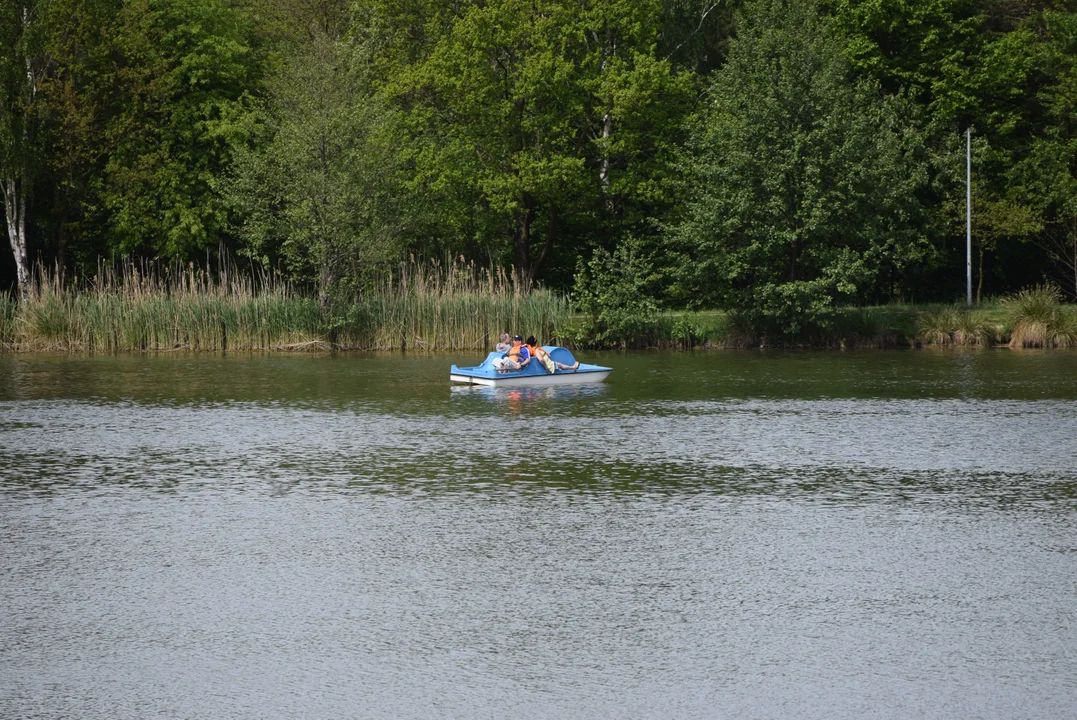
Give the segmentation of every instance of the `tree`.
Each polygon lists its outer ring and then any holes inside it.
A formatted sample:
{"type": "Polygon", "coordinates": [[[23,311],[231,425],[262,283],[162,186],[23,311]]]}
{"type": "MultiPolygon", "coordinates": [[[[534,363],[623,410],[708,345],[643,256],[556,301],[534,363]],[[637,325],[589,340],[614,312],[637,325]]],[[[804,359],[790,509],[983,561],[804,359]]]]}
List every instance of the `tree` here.
{"type": "Polygon", "coordinates": [[[612,253],[600,247],[586,263],[581,256],[578,261],[573,293],[573,300],[580,311],[590,316],[594,335],[585,339],[590,345],[627,347],[631,341],[638,340],[652,322],[658,310],[652,286],[656,278],[651,262],[634,248],[635,243],[629,240],[620,244],[612,253]]]}
{"type": "Polygon", "coordinates": [[[230,150],[249,130],[246,92],[258,81],[246,40],[248,30],[242,17],[224,0],[127,0],[115,28],[113,51],[117,57],[113,81],[126,90],[111,110],[106,135],[111,151],[95,190],[108,216],[110,248],[116,253],[149,252],[167,258],[185,258],[219,240],[227,221],[227,210],[216,185],[230,164],[230,150]]]}
{"type": "Polygon", "coordinates": [[[745,312],[764,330],[793,334],[824,321],[835,302],[867,299],[931,253],[923,231],[924,213],[916,193],[927,181],[918,128],[901,97],[884,97],[875,83],[852,80],[841,36],[803,0],[757,0],[745,6],[729,56],[705,98],[686,161],[690,198],[685,219],[675,233],[686,253],[682,285],[687,298],[695,305],[717,305],[745,312]]]}
{"type": "Polygon", "coordinates": [[[2,196],[9,242],[15,259],[19,293],[24,296],[30,289],[29,243],[27,227],[29,199],[40,154],[38,123],[34,115],[39,83],[49,62],[41,47],[42,28],[41,18],[46,4],[45,0],[18,0],[0,9],[0,86],[0,192],[2,196]]]}
{"type": "Polygon", "coordinates": [[[1037,48],[1036,64],[1049,79],[1039,90],[1036,98],[1046,120],[1032,135],[1027,157],[1015,168],[1013,184],[1023,188],[1034,204],[1043,231],[1027,237],[1028,241],[1040,247],[1051,263],[1050,272],[1069,296],[1077,301],[1077,13],[1047,12],[1035,21],[1036,34],[1044,40],[1037,48]]]}
{"type": "Polygon", "coordinates": [[[656,189],[663,179],[654,171],[669,160],[675,135],[662,121],[686,107],[691,85],[673,72],[669,62],[655,56],[662,9],[656,1],[600,0],[585,2],[504,0],[457,2],[446,0],[366,0],[360,4],[366,33],[378,43],[377,62],[386,96],[405,110],[410,138],[404,149],[407,162],[414,168],[414,187],[432,199],[437,209],[430,233],[444,237],[444,245],[509,259],[524,283],[536,280],[569,222],[608,230],[625,213],[639,219],[629,208],[667,200],[656,189]]]}
{"type": "Polygon", "coordinates": [[[1066,44],[1066,25],[1073,16],[1073,3],[1044,0],[821,0],[850,39],[845,51],[856,73],[879,80],[887,90],[906,92],[925,108],[936,176],[934,205],[937,234],[947,238],[949,247],[940,254],[941,271],[952,280],[934,283],[953,290],[958,278],[964,280],[965,244],[964,131],[974,127],[973,239],[978,257],[977,298],[987,277],[995,276],[1002,288],[1040,279],[1046,260],[1059,269],[1059,250],[1069,245],[1063,223],[1048,218],[1061,205],[1054,188],[1065,187],[1065,137],[1073,137],[1065,113],[1055,112],[1064,93],[1067,60],[1075,50],[1066,44]]]}
{"type": "Polygon", "coordinates": [[[281,259],[293,277],[315,282],[323,305],[328,304],[335,292],[352,290],[366,267],[396,258],[399,233],[408,225],[399,206],[403,201],[397,170],[397,154],[394,147],[395,120],[391,111],[373,97],[366,68],[368,53],[353,43],[322,37],[289,61],[269,85],[270,97],[259,119],[265,124],[254,145],[237,148],[236,171],[227,195],[239,215],[238,229],[245,253],[267,265],[281,259]]]}
{"type": "MultiPolygon", "coordinates": [[[[102,227],[106,221],[98,209],[99,204],[93,190],[112,148],[106,132],[111,112],[119,101],[123,89],[114,82],[115,67],[111,40],[120,12],[121,0],[50,0],[42,17],[45,28],[42,46],[50,61],[40,80],[34,115],[40,124],[41,161],[42,178],[40,200],[52,199],[47,223],[56,228],[56,263],[62,267],[67,264],[69,247],[75,247],[76,265],[95,267],[98,255],[104,250],[102,227]]],[[[38,249],[47,250],[46,238],[42,237],[38,249]]]]}

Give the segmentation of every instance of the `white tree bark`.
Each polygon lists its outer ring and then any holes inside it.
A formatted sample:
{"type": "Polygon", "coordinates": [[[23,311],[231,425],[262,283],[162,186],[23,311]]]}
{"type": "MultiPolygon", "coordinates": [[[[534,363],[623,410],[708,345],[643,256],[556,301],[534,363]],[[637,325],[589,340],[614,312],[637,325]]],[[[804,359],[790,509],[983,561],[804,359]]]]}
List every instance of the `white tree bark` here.
{"type": "Polygon", "coordinates": [[[0,191],[2,191],[5,211],[6,223],[9,239],[16,265],[17,272],[18,288],[20,297],[26,297],[30,290],[31,277],[28,259],[26,225],[26,200],[25,193],[20,193],[19,183],[12,175],[0,181],[0,191]]]}
{"type": "MultiPolygon", "coordinates": [[[[599,162],[599,177],[604,195],[608,192],[610,173],[610,162],[608,141],[612,133],[613,127],[612,107],[607,106],[606,111],[603,116],[601,135],[602,142],[601,149],[601,156],[599,162]]],[[[599,37],[598,32],[592,31],[592,35],[597,46],[601,47],[602,59],[599,71],[601,76],[605,74],[609,59],[617,55],[617,38],[615,32],[608,32],[604,43],[599,37]]]]}
{"type": "Polygon", "coordinates": [[[602,144],[603,153],[600,162],[600,169],[599,173],[601,185],[604,193],[608,191],[609,182],[610,166],[609,152],[607,143],[612,131],[613,122],[611,112],[607,111],[603,119],[602,135],[603,145],[602,144]]]}
{"type": "MultiPolygon", "coordinates": [[[[4,153],[4,167],[0,172],[0,191],[2,195],[9,241],[16,265],[19,294],[24,298],[31,290],[31,271],[29,263],[27,225],[27,213],[29,182],[28,177],[29,161],[27,157],[30,141],[27,120],[24,116],[21,131],[17,130],[14,136],[16,147],[10,148],[11,152],[4,153]]],[[[38,87],[39,73],[44,71],[44,58],[27,55],[24,59],[26,79],[26,86],[15,93],[24,94],[25,109],[34,104],[38,87]]],[[[26,33],[28,28],[34,23],[37,7],[33,1],[23,2],[21,15],[22,33],[26,33]]]]}

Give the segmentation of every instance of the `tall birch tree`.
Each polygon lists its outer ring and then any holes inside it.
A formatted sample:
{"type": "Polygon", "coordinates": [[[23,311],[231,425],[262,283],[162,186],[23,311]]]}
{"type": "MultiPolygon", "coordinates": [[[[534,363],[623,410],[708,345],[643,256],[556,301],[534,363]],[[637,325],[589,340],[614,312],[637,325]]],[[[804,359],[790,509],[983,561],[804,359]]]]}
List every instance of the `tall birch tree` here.
{"type": "Polygon", "coordinates": [[[0,193],[3,199],[6,229],[16,266],[19,294],[24,295],[30,291],[31,279],[28,228],[29,203],[34,177],[40,158],[37,121],[34,114],[40,80],[49,62],[41,51],[41,18],[47,0],[15,0],[0,10],[0,40],[3,50],[0,54],[0,193]]]}

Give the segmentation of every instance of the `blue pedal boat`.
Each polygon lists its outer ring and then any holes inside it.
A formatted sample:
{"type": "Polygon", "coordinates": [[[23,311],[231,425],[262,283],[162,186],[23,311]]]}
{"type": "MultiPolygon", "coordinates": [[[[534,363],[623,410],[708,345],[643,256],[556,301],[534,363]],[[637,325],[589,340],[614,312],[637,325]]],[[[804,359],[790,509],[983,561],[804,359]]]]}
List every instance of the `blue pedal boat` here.
{"type": "MultiPolygon", "coordinates": [[[[450,372],[450,380],[456,382],[494,387],[563,385],[601,382],[608,376],[612,368],[581,363],[576,370],[558,370],[552,374],[547,371],[540,362],[534,360],[521,370],[510,372],[498,372],[492,362],[505,356],[502,352],[491,352],[482,364],[472,367],[458,367],[452,364],[450,372]]],[[[564,347],[542,346],[554,361],[570,366],[575,363],[572,353],[564,347]]]]}

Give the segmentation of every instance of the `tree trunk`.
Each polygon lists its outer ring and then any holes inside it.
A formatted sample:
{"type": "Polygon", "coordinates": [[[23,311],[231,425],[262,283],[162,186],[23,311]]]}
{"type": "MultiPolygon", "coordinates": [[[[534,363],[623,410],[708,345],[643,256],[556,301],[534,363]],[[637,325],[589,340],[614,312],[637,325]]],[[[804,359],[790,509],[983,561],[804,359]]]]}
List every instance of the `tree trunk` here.
{"type": "Polygon", "coordinates": [[[531,265],[528,275],[530,285],[536,278],[539,271],[548,257],[556,236],[557,220],[557,213],[556,206],[551,205],[549,212],[549,219],[547,227],[546,238],[541,254],[531,265]]]}
{"type": "MultiPolygon", "coordinates": [[[[16,265],[19,295],[26,298],[32,290],[27,237],[27,197],[29,186],[25,153],[29,145],[29,112],[22,111],[21,147],[14,147],[15,160],[5,170],[5,175],[0,178],[0,189],[2,193],[9,240],[16,265]]],[[[31,56],[25,56],[24,62],[26,78],[25,99],[27,110],[33,107],[38,86],[34,60],[31,56]]],[[[25,39],[34,20],[31,3],[24,2],[22,6],[20,36],[25,39]]]]}
{"type": "Polygon", "coordinates": [[[603,193],[608,193],[610,167],[609,152],[607,142],[612,133],[612,118],[611,111],[607,111],[604,116],[601,136],[603,141],[602,145],[599,175],[603,193]]]}
{"type": "Polygon", "coordinates": [[[331,291],[336,279],[334,269],[330,262],[323,262],[319,275],[319,284],[318,293],[319,307],[322,312],[327,312],[330,307],[332,298],[331,291]]]}
{"type": "MultiPolygon", "coordinates": [[[[608,195],[608,190],[610,174],[609,139],[613,132],[612,99],[603,116],[601,135],[602,141],[599,174],[603,195],[608,195]]],[[[617,56],[617,46],[618,36],[616,31],[611,31],[606,35],[605,42],[599,43],[598,33],[594,34],[595,42],[603,46],[600,70],[600,75],[605,75],[610,59],[617,56]]],[[[607,196],[607,205],[611,202],[607,196]]]]}
{"type": "Polygon", "coordinates": [[[18,181],[13,176],[9,176],[5,179],[0,181],[0,190],[2,190],[7,228],[9,239],[16,265],[19,296],[25,298],[31,290],[31,279],[28,258],[26,224],[26,199],[25,192],[20,192],[18,181]]]}
{"type": "Polygon", "coordinates": [[[514,261],[516,277],[523,288],[529,286],[531,278],[530,247],[530,231],[533,218],[533,203],[531,197],[525,193],[522,199],[521,207],[516,216],[516,225],[514,233],[514,261]]]}
{"type": "Polygon", "coordinates": [[[984,255],[984,249],[981,245],[979,249],[979,274],[975,301],[977,305],[981,305],[981,300],[983,281],[984,255]]]}
{"type": "Polygon", "coordinates": [[[62,206],[59,224],[56,264],[61,272],[66,268],[67,234],[66,235],[67,219],[67,204],[65,200],[62,206]]]}

